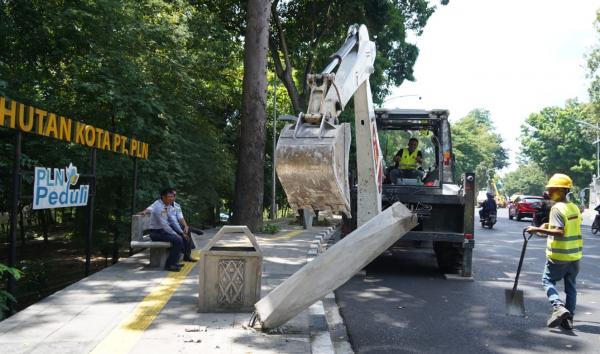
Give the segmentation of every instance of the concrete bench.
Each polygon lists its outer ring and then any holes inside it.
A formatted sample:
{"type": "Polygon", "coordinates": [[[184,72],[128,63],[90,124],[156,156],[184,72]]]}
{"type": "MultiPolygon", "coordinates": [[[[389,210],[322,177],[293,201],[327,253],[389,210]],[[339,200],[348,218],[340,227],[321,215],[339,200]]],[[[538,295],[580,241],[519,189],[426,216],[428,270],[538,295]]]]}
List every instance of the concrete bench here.
{"type": "Polygon", "coordinates": [[[150,218],[150,214],[145,215],[132,215],[131,237],[131,241],[130,245],[132,249],[143,249],[148,248],[150,252],[150,267],[163,267],[169,254],[169,249],[171,246],[171,242],[166,242],[152,241],[148,234],[144,234],[148,229],[150,218]]]}

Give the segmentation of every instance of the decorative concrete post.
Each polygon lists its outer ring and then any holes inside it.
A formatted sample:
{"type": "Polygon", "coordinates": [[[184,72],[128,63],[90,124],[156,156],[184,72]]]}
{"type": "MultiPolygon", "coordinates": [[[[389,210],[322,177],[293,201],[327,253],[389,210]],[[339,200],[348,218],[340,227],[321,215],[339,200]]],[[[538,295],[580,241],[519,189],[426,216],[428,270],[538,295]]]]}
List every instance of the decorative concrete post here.
{"type": "Polygon", "coordinates": [[[246,226],[223,226],[200,252],[199,269],[199,289],[198,312],[251,312],[255,303],[260,299],[263,255],[254,236],[246,226]],[[214,246],[224,235],[233,233],[243,234],[248,238],[252,245],[251,247],[227,246],[214,246]]]}

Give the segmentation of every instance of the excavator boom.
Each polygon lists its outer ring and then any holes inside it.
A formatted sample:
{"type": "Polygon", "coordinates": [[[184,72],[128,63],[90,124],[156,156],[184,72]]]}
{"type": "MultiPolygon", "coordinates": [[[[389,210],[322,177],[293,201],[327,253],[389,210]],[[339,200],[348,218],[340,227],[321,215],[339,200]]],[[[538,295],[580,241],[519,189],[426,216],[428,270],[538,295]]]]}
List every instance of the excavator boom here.
{"type": "Polygon", "coordinates": [[[368,32],[365,26],[352,25],[349,29],[345,44],[332,56],[332,60],[321,73],[308,75],[307,82],[310,88],[310,95],[306,113],[300,113],[295,124],[286,125],[281,133],[276,149],[276,170],[280,181],[286,193],[290,206],[295,209],[326,210],[345,213],[350,218],[350,199],[348,181],[349,153],[351,138],[350,123],[339,123],[339,116],[350,99],[354,96],[358,155],[360,153],[358,171],[359,186],[363,186],[364,203],[360,209],[364,217],[359,212],[359,223],[366,222],[381,211],[381,184],[383,172],[382,159],[378,140],[373,107],[369,85],[369,77],[372,72],[375,55],[375,44],[369,40],[368,32]]]}

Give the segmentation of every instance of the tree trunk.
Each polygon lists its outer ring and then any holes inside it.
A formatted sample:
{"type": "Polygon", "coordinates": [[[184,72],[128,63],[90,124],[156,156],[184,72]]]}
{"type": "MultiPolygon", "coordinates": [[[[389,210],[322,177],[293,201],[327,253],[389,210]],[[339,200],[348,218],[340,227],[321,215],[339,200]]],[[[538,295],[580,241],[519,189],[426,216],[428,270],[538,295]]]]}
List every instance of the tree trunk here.
{"type": "Polygon", "coordinates": [[[247,6],[247,25],[244,48],[244,68],[241,125],[241,131],[234,198],[234,208],[233,223],[240,225],[246,225],[255,232],[262,224],[263,195],[264,183],[264,153],[266,133],[266,95],[267,83],[266,72],[267,68],[268,34],[271,2],[267,0],[249,0],[247,6]]]}

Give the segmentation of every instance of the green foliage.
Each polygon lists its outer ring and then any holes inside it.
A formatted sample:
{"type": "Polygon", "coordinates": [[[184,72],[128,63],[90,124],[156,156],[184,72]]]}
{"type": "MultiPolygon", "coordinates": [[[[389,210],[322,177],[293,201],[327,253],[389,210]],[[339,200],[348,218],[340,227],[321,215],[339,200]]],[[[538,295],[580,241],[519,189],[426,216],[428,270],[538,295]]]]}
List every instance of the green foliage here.
{"type": "Polygon", "coordinates": [[[557,173],[565,173],[573,179],[575,185],[580,187],[589,184],[591,175],[594,171],[595,157],[595,147],[592,143],[595,138],[594,132],[575,121],[579,120],[594,123],[589,105],[581,104],[573,100],[569,100],[564,107],[547,107],[536,113],[531,114],[521,128],[522,156],[524,160],[536,163],[547,176],[557,173]]]}
{"type": "Polygon", "coordinates": [[[278,225],[269,223],[264,223],[262,227],[259,230],[260,233],[263,233],[274,234],[280,231],[280,227],[278,225]]]}
{"type": "MultiPolygon", "coordinates": [[[[591,80],[588,90],[590,96],[590,100],[593,106],[594,111],[597,117],[600,112],[600,44],[597,43],[590,51],[586,56],[588,73],[587,75],[591,80]]],[[[600,38],[600,10],[596,14],[596,18],[595,25],[596,31],[600,38]]]]}
{"type": "MultiPolygon", "coordinates": [[[[6,290],[0,289],[0,320],[4,319],[5,313],[9,308],[9,303],[16,303],[16,299],[9,293],[6,290]]],[[[9,267],[1,263],[0,264],[0,280],[2,281],[6,279],[6,277],[12,277],[16,280],[19,280],[21,276],[21,272],[18,269],[9,267]]]]}
{"type": "Polygon", "coordinates": [[[33,293],[36,297],[40,298],[42,297],[47,284],[48,278],[47,267],[44,262],[35,260],[24,260],[19,263],[19,267],[22,277],[18,288],[20,293],[33,293]]]}
{"type": "Polygon", "coordinates": [[[518,165],[517,170],[507,173],[502,179],[504,193],[510,196],[514,194],[537,195],[543,195],[548,178],[541,168],[534,163],[530,163],[518,165]]]}
{"type": "Polygon", "coordinates": [[[477,188],[481,189],[486,187],[488,178],[493,177],[495,170],[505,167],[508,163],[508,154],[505,148],[502,147],[503,141],[500,135],[496,132],[490,117],[489,111],[481,109],[475,109],[466,116],[455,122],[451,126],[452,134],[453,152],[455,156],[456,168],[457,177],[466,172],[476,172],[476,178],[477,188]]]}
{"type": "MultiPolygon", "coordinates": [[[[161,187],[171,185],[178,188],[179,201],[199,219],[190,221],[213,223],[217,217],[214,212],[223,199],[230,199],[233,191],[241,75],[241,45],[236,33],[229,32],[209,8],[181,0],[125,1],[10,1],[0,1],[0,80],[6,83],[3,93],[12,98],[105,129],[150,143],[149,161],[139,161],[138,208],[144,207],[155,199],[161,187]]],[[[128,223],[131,196],[132,159],[101,150],[98,154],[98,176],[96,202],[96,228],[108,236],[115,224],[128,223]]],[[[27,134],[24,139],[24,155],[38,166],[58,167],[73,162],[83,174],[89,172],[89,149],[27,134]]],[[[0,129],[0,168],[10,168],[12,132],[0,129]]],[[[2,173],[0,187],[0,200],[6,200],[7,175],[2,173]]],[[[77,213],[86,213],[81,207],[77,213]]]]}
{"type": "MultiPolygon", "coordinates": [[[[375,71],[370,80],[375,101],[380,102],[389,92],[389,88],[400,85],[404,80],[414,80],[413,70],[418,54],[418,48],[407,40],[407,31],[421,35],[429,18],[436,9],[435,3],[446,5],[449,1],[407,0],[364,1],[360,0],[345,1],[337,0],[332,1],[312,0],[277,1],[272,1],[272,10],[270,50],[279,77],[284,83],[292,100],[294,111],[303,110],[308,94],[308,88],[306,84],[306,74],[319,71],[330,61],[330,56],[338,50],[347,35],[348,26],[355,23],[366,25],[372,40],[376,41],[377,49],[375,71]]],[[[245,2],[229,0],[208,1],[209,6],[215,9],[219,16],[229,29],[243,35],[246,26],[245,19],[245,2]]]]}

